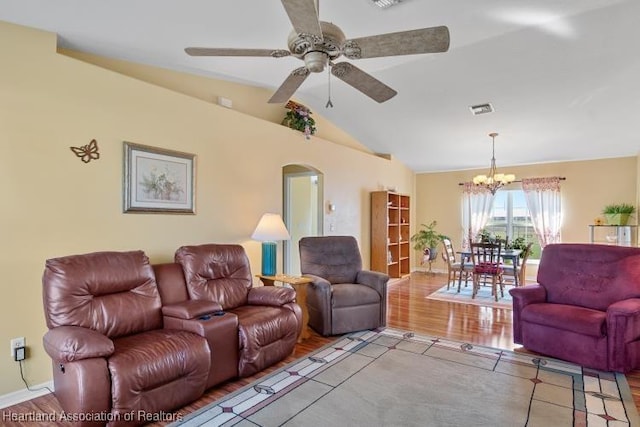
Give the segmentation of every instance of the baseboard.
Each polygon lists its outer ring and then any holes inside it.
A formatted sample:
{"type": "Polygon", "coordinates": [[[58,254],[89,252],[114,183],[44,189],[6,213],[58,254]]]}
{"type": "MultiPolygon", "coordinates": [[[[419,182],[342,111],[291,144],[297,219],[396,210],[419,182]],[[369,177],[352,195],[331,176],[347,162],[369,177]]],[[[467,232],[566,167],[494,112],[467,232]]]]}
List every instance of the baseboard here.
{"type": "MultiPolygon", "coordinates": [[[[429,271],[428,267],[416,267],[411,271],[416,272],[429,273],[429,271]]],[[[433,273],[441,273],[445,274],[449,271],[445,269],[433,268],[432,268],[430,272],[433,273]]]]}
{"type": "Polygon", "coordinates": [[[0,395],[0,409],[15,405],[50,393],[50,392],[46,387],[53,391],[53,381],[49,381],[47,382],[31,386],[32,391],[25,389],[18,390],[4,395],[0,395]]]}

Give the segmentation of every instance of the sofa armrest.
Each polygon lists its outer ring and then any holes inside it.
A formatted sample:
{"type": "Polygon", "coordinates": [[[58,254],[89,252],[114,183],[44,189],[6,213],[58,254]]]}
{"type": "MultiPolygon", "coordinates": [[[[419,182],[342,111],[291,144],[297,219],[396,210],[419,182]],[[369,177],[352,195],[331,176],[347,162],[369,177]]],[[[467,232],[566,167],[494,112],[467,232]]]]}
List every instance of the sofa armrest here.
{"type": "Polygon", "coordinates": [[[607,309],[607,324],[610,332],[614,328],[617,332],[619,327],[624,333],[623,339],[625,343],[631,342],[640,338],[640,298],[632,298],[612,303],[607,309]]]}
{"type": "Polygon", "coordinates": [[[538,284],[534,284],[516,288],[509,290],[513,300],[512,306],[513,320],[513,338],[515,343],[523,344],[521,318],[521,312],[527,305],[535,303],[542,303],[546,301],[546,292],[545,288],[538,284]]]}
{"type": "Polygon", "coordinates": [[[608,349],[609,366],[610,370],[621,372],[627,372],[636,367],[635,352],[631,351],[630,343],[637,341],[640,337],[640,298],[632,298],[613,303],[607,309],[606,315],[607,317],[608,349]]]}
{"type": "Polygon", "coordinates": [[[380,325],[386,325],[387,289],[387,284],[389,280],[389,276],[383,273],[369,270],[361,270],[356,277],[356,283],[368,286],[377,291],[381,298],[380,325]]]}
{"type": "Polygon", "coordinates": [[[296,296],[295,290],[286,287],[264,286],[251,288],[248,295],[248,304],[251,305],[277,306],[281,306],[285,304],[295,302],[296,296]]]}
{"type": "Polygon", "coordinates": [[[523,308],[527,305],[534,303],[541,303],[546,302],[546,292],[545,288],[538,284],[533,285],[529,285],[511,289],[509,292],[513,298],[514,306],[515,310],[518,304],[519,309],[523,308]]]}
{"type": "Polygon", "coordinates": [[[114,353],[114,345],[111,339],[100,333],[90,329],[76,326],[61,326],[48,330],[43,337],[43,342],[45,350],[52,359],[57,362],[71,362],[84,359],[103,357],[107,357],[114,353]]]}
{"type": "Polygon", "coordinates": [[[310,274],[304,274],[303,277],[311,279],[313,281],[309,284],[317,289],[321,289],[325,291],[330,292],[331,288],[331,283],[327,280],[322,277],[310,274]]]}
{"type": "MultiPolygon", "coordinates": [[[[314,311],[320,313],[327,313],[323,316],[318,316],[318,324],[314,327],[316,330],[325,331],[324,333],[330,334],[332,322],[331,311],[332,286],[330,282],[322,277],[310,274],[304,274],[304,277],[311,279],[313,281],[307,285],[307,305],[309,312],[314,311]]],[[[310,316],[311,321],[313,321],[310,316]]]]}
{"type": "Polygon", "coordinates": [[[366,270],[361,270],[356,277],[356,283],[368,286],[376,290],[381,296],[386,294],[386,286],[390,277],[386,274],[374,271],[366,270]]]}
{"type": "Polygon", "coordinates": [[[217,302],[202,300],[188,300],[183,302],[167,305],[162,307],[162,312],[164,316],[172,317],[182,319],[192,319],[207,314],[223,310],[222,306],[217,302]]]}

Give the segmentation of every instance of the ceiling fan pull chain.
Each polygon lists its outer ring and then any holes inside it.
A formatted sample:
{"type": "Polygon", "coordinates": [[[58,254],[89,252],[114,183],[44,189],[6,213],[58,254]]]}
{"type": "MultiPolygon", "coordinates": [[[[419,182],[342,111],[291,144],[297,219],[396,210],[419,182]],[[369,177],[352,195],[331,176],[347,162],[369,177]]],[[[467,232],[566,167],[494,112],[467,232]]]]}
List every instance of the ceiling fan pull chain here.
{"type": "Polygon", "coordinates": [[[325,108],[333,108],[333,104],[331,100],[331,66],[331,62],[330,61],[327,68],[328,72],[328,100],[325,106],[325,108]]]}

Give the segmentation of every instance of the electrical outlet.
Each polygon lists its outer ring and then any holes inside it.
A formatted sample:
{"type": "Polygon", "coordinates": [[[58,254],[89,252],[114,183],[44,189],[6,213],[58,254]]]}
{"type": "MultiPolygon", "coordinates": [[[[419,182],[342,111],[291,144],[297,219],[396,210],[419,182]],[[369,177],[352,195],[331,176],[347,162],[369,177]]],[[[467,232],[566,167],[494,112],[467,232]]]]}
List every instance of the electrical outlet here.
{"type": "Polygon", "coordinates": [[[14,358],[15,350],[16,348],[25,347],[26,345],[25,337],[18,337],[10,340],[11,351],[10,354],[12,359],[14,358]]]}

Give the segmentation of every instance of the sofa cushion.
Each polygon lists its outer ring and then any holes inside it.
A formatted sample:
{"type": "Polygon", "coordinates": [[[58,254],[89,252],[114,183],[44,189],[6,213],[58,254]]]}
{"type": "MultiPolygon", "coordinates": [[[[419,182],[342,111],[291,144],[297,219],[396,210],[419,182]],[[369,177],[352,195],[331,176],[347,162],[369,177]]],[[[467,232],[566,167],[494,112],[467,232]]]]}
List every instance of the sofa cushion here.
{"type": "Polygon", "coordinates": [[[92,329],[110,338],[129,335],[162,327],[161,302],[153,271],[147,256],[141,250],[127,252],[99,252],[61,257],[47,260],[43,277],[43,296],[46,322],[49,329],[61,326],[76,326],[92,329]]]}
{"type": "Polygon", "coordinates": [[[547,301],[552,303],[576,305],[604,311],[614,302],[630,298],[640,297],[640,248],[591,244],[551,244],[544,248],[538,271],[537,280],[547,291],[547,301]]]}
{"type": "Polygon", "coordinates": [[[205,339],[189,332],[170,330],[154,330],[114,340],[115,353],[107,360],[112,382],[112,414],[122,414],[140,410],[151,412],[178,408],[200,397],[204,391],[210,368],[210,351],[205,339]]]}
{"type": "Polygon", "coordinates": [[[324,278],[331,283],[355,283],[358,272],[362,270],[362,262],[357,242],[355,238],[351,236],[324,236],[320,237],[312,237],[300,239],[299,244],[302,272],[303,276],[308,274],[324,278]]]}
{"type": "Polygon", "coordinates": [[[342,283],[340,284],[334,284],[332,289],[333,293],[332,303],[334,308],[357,306],[369,304],[379,304],[381,299],[380,295],[376,290],[365,285],[342,283]]]}
{"type": "Polygon", "coordinates": [[[230,309],[247,304],[248,293],[252,286],[252,279],[249,261],[243,247],[239,245],[209,244],[204,245],[182,246],[176,252],[174,260],[182,266],[190,299],[214,301],[220,304],[224,310],[230,309]]]}
{"type": "Polygon", "coordinates": [[[540,303],[527,305],[521,312],[521,321],[555,328],[595,337],[603,337],[607,335],[606,320],[606,312],[591,309],[582,307],[562,304],[540,303]]]}

